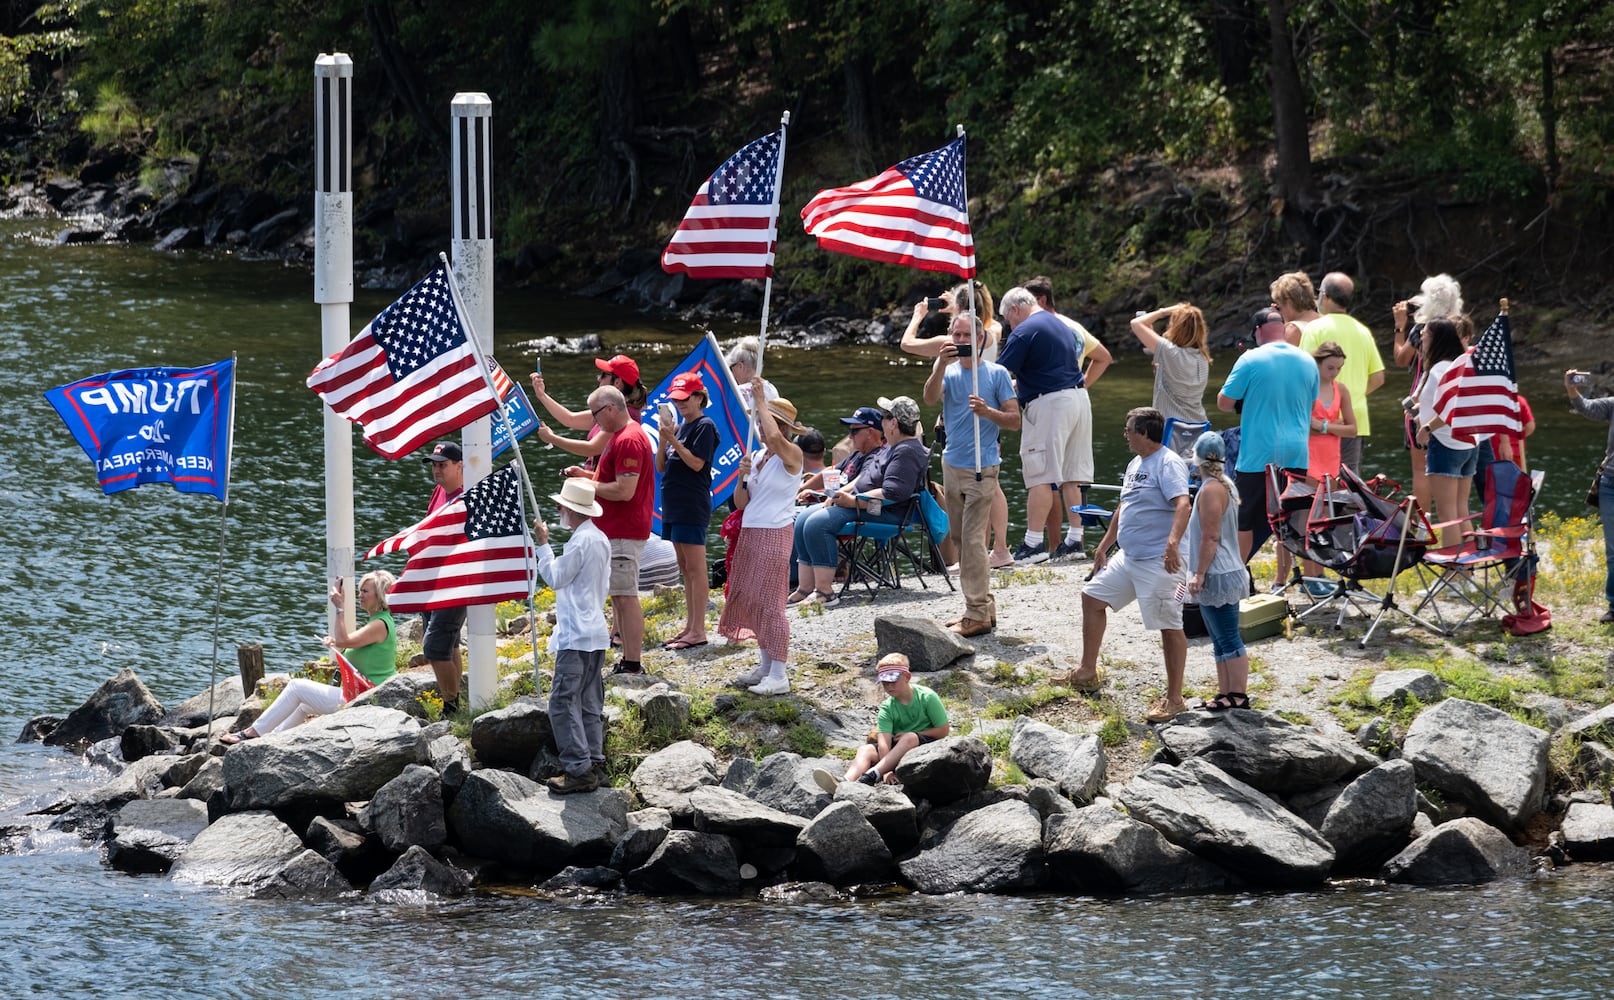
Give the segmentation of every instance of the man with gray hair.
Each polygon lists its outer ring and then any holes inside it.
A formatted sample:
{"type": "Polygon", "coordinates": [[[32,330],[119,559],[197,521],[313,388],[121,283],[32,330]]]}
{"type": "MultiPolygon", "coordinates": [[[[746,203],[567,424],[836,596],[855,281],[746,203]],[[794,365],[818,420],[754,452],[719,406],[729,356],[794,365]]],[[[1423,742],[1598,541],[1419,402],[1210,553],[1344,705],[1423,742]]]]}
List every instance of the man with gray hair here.
{"type": "Polygon", "coordinates": [[[1349,390],[1356,421],[1356,436],[1341,439],[1341,462],[1361,474],[1364,443],[1370,432],[1370,414],[1365,398],[1385,382],[1384,364],[1373,335],[1366,326],[1349,315],[1354,286],[1349,276],[1339,272],[1330,272],[1320,282],[1318,308],[1322,316],[1304,326],[1299,344],[1303,351],[1313,354],[1324,342],[1333,341],[1343,349],[1346,358],[1337,379],[1349,390]]]}
{"type": "Polygon", "coordinates": [[[1034,563],[1046,561],[1049,557],[1043,530],[1053,499],[1047,484],[1057,484],[1066,508],[1081,504],[1081,484],[1093,482],[1093,463],[1090,403],[1082,387],[1081,350],[1070,330],[1053,313],[1040,307],[1032,293],[1019,285],[1005,293],[1000,302],[1003,317],[1011,329],[996,362],[1017,376],[1016,390],[1022,416],[1021,453],[1023,481],[1027,487],[1027,525],[1024,542],[1014,553],[1017,562],[1034,563]]]}

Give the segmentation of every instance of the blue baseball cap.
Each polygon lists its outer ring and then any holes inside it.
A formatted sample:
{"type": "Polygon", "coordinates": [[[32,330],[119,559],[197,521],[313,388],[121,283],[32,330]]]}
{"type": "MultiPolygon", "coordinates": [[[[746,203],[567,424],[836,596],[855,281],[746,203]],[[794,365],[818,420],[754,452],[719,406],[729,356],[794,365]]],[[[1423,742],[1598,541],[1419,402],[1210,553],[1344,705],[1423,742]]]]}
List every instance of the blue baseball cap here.
{"type": "Polygon", "coordinates": [[[848,418],[839,418],[839,422],[850,427],[864,426],[877,430],[881,430],[883,425],[883,417],[881,411],[874,407],[868,406],[863,406],[857,408],[852,416],[848,418]]]}

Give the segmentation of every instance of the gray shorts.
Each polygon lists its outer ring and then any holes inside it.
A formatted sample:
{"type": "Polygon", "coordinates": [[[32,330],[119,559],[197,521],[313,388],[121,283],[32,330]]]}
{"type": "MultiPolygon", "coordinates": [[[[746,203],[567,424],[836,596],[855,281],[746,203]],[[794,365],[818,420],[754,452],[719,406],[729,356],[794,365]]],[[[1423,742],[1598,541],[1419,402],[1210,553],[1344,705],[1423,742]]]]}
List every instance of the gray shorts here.
{"type": "Polygon", "coordinates": [[[451,660],[453,650],[458,644],[461,630],[465,621],[467,608],[462,606],[422,613],[423,629],[423,652],[429,662],[447,662],[451,660]]]}

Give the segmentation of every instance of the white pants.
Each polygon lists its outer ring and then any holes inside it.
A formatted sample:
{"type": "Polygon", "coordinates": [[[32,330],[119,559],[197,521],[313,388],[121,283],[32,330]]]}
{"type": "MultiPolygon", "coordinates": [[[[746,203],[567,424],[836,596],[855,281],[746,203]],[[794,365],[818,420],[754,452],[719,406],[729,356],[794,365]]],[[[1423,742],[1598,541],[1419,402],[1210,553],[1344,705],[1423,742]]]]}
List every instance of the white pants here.
{"type": "Polygon", "coordinates": [[[327,714],[341,707],[341,688],[300,678],[291,680],[267,710],[250,727],[261,736],[285,731],[303,723],[311,716],[327,714]]]}

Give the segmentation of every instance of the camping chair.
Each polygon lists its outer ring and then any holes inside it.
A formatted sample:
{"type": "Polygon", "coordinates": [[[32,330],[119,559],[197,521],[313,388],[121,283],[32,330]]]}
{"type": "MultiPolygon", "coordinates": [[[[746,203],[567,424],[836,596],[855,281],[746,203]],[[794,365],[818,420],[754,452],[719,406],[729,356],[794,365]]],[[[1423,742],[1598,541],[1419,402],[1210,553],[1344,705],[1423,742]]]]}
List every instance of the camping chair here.
{"type": "Polygon", "coordinates": [[[1192,465],[1194,445],[1201,434],[1210,429],[1210,421],[1190,421],[1168,416],[1165,422],[1162,438],[1163,446],[1177,453],[1192,465]]]}
{"type": "Polygon", "coordinates": [[[856,519],[844,526],[838,535],[842,556],[847,562],[847,575],[841,586],[840,596],[844,597],[854,584],[862,585],[871,596],[881,588],[900,589],[903,575],[902,561],[906,560],[912,575],[926,590],[925,571],[938,572],[953,590],[954,586],[937,546],[948,535],[949,523],[947,516],[928,489],[921,489],[901,523],[871,522],[856,519]]]}
{"type": "Polygon", "coordinates": [[[1334,629],[1342,628],[1345,617],[1353,611],[1373,619],[1358,646],[1364,648],[1382,622],[1394,612],[1436,633],[1447,634],[1445,628],[1397,605],[1394,590],[1395,577],[1418,564],[1435,539],[1433,530],[1412,496],[1397,502],[1391,496],[1399,487],[1378,476],[1372,488],[1347,467],[1313,486],[1298,478],[1280,490],[1277,467],[1268,466],[1268,514],[1276,539],[1297,557],[1320,564],[1331,576],[1298,576],[1303,582],[1323,584],[1315,596],[1310,588],[1302,588],[1314,602],[1295,616],[1302,623],[1336,613],[1334,629]],[[1383,592],[1375,593],[1365,584],[1380,580],[1383,592]]]}
{"type": "Polygon", "coordinates": [[[1428,549],[1418,570],[1427,585],[1418,609],[1444,621],[1450,616],[1449,630],[1460,627],[1477,617],[1491,617],[1511,604],[1517,616],[1540,618],[1545,613],[1550,624],[1550,613],[1532,600],[1537,561],[1533,527],[1533,507],[1544,477],[1543,472],[1526,473],[1511,461],[1495,461],[1487,468],[1484,512],[1461,520],[1479,520],[1478,528],[1464,531],[1457,545],[1428,549]],[[1441,600],[1456,610],[1448,612],[1440,607],[1441,600]]]}

